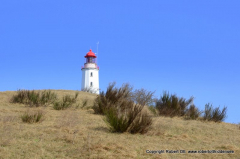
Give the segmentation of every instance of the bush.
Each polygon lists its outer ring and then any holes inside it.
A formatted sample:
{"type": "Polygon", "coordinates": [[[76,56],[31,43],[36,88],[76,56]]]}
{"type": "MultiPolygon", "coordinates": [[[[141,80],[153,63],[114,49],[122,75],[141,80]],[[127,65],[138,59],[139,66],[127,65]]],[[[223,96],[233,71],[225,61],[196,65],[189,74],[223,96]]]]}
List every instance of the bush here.
{"type": "Polygon", "coordinates": [[[40,97],[39,99],[40,93],[33,90],[32,91],[28,90],[18,90],[17,93],[17,95],[15,95],[11,98],[11,102],[13,103],[17,103],[26,104],[30,106],[34,106],[32,105],[39,106],[40,104],[40,97]]]}
{"type": "Polygon", "coordinates": [[[123,103],[131,100],[132,94],[132,87],[128,84],[123,84],[121,88],[117,89],[116,87],[115,89],[115,83],[110,83],[105,94],[103,91],[99,94],[94,103],[93,109],[96,114],[104,114],[104,111],[112,107],[121,107],[121,109],[125,109],[122,107],[126,106],[127,108],[127,105],[123,103]]]}
{"type": "Polygon", "coordinates": [[[57,99],[57,97],[56,93],[54,93],[49,90],[44,90],[41,94],[40,101],[41,105],[47,106],[54,103],[57,99]]]}
{"type": "Polygon", "coordinates": [[[122,111],[118,109],[113,107],[109,109],[105,112],[106,118],[105,117],[105,122],[107,122],[112,132],[120,132],[120,133],[124,132],[128,132],[133,134],[138,133],[144,134],[145,133],[148,131],[152,123],[152,119],[151,118],[147,113],[142,111],[143,107],[144,106],[136,105],[133,102],[129,105],[128,106],[133,109],[122,110],[122,111]]]}
{"type": "Polygon", "coordinates": [[[187,110],[186,112],[185,119],[190,120],[188,119],[194,120],[198,119],[202,113],[203,112],[199,111],[199,109],[194,105],[190,105],[190,106],[187,110]]]}
{"type": "Polygon", "coordinates": [[[170,95],[168,94],[170,93],[164,92],[160,99],[156,102],[156,108],[158,109],[159,113],[159,115],[170,116],[170,117],[177,116],[184,116],[186,114],[188,107],[193,101],[194,98],[192,97],[187,100],[184,98],[180,98],[175,95],[170,95]]]}
{"type": "Polygon", "coordinates": [[[71,95],[66,95],[62,97],[62,101],[56,101],[54,104],[53,108],[56,110],[62,110],[66,109],[70,107],[74,104],[76,103],[78,95],[78,93],[76,93],[74,97],[69,96],[71,95]]]}
{"type": "Polygon", "coordinates": [[[57,98],[57,95],[49,90],[45,90],[41,93],[34,90],[18,90],[16,95],[15,95],[11,98],[10,102],[14,103],[18,103],[25,104],[31,107],[36,106],[34,107],[42,106],[46,106],[53,103],[57,98]]]}
{"type": "Polygon", "coordinates": [[[26,97],[26,90],[18,90],[17,93],[17,95],[12,96],[11,100],[10,101],[10,102],[15,103],[23,103],[21,104],[25,103],[26,97]]]}
{"type": "Polygon", "coordinates": [[[109,110],[105,112],[106,117],[105,120],[106,123],[109,124],[110,128],[111,131],[114,132],[125,132],[127,130],[128,126],[128,122],[126,118],[122,115],[118,115],[116,110],[114,108],[110,108],[109,110]]]}
{"type": "Polygon", "coordinates": [[[148,113],[142,111],[143,107],[144,106],[138,106],[136,105],[133,110],[129,112],[128,116],[130,120],[129,120],[131,124],[130,123],[127,131],[133,134],[138,133],[139,133],[143,134],[147,132],[152,124],[152,119],[149,115],[148,113]]]}
{"type": "Polygon", "coordinates": [[[151,125],[152,124],[152,120],[150,116],[145,112],[142,111],[144,106],[142,105],[136,104],[132,99],[132,87],[128,84],[123,84],[121,88],[115,88],[115,83],[111,83],[108,87],[106,93],[102,92],[100,94],[97,98],[93,108],[96,114],[103,114],[106,116],[105,119],[111,130],[111,131],[115,132],[119,132],[140,133],[146,133],[151,125]]]}
{"type": "Polygon", "coordinates": [[[29,110],[25,112],[21,117],[22,121],[28,123],[33,123],[40,122],[44,114],[42,110],[30,111],[29,110]]]}
{"type": "Polygon", "coordinates": [[[223,120],[227,117],[226,116],[227,107],[224,107],[222,110],[222,112],[219,107],[213,108],[212,103],[211,106],[209,102],[208,104],[205,105],[205,108],[203,118],[204,120],[218,122],[225,121],[223,120]]]}

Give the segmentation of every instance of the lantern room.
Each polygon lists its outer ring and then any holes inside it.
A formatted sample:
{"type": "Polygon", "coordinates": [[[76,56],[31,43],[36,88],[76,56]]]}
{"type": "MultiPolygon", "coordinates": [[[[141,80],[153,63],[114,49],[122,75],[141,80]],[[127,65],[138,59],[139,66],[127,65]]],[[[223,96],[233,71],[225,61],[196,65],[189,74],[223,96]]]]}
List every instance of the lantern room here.
{"type": "Polygon", "coordinates": [[[92,52],[91,48],[88,53],[87,53],[85,57],[86,59],[85,63],[96,63],[96,55],[92,52]]]}
{"type": "Polygon", "coordinates": [[[99,69],[99,67],[97,65],[97,59],[96,61],[97,57],[94,52],[92,52],[91,48],[88,53],[84,56],[85,58],[84,68],[83,66],[82,69],[91,68],[99,69]]]}

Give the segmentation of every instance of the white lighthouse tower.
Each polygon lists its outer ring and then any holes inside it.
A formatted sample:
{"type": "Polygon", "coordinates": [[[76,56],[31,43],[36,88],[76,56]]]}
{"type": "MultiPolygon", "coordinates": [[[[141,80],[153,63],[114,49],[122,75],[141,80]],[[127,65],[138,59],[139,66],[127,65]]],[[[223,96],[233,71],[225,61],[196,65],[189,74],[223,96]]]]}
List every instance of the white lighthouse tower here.
{"type": "Polygon", "coordinates": [[[89,91],[93,93],[99,94],[99,67],[97,66],[96,59],[97,58],[95,54],[93,53],[91,49],[90,50],[84,57],[86,58],[84,65],[81,70],[82,70],[82,84],[81,89],[84,90],[89,91]]]}

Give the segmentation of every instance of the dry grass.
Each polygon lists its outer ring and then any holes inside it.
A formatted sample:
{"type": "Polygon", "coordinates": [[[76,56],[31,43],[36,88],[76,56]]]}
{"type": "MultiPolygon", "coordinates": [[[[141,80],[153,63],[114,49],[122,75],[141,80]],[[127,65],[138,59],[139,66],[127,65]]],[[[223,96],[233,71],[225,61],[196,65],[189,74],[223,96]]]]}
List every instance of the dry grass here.
{"type": "MultiPolygon", "coordinates": [[[[152,128],[144,135],[137,134],[133,135],[128,133],[111,133],[100,115],[93,114],[93,110],[79,109],[73,108],[61,111],[57,111],[50,107],[45,107],[44,110],[46,113],[45,120],[39,123],[28,124],[21,121],[20,117],[28,108],[21,104],[13,104],[9,103],[10,98],[16,92],[0,92],[0,159],[5,158],[62,158],[66,159],[75,158],[161,158],[236,158],[240,156],[240,130],[236,125],[227,123],[204,122],[195,120],[184,120],[181,118],[153,117],[153,123],[152,128]],[[158,154],[147,154],[146,150],[181,150],[234,150],[235,154],[172,154],[168,153],[158,154]]],[[[79,92],[78,102],[81,103],[84,99],[88,98],[88,107],[92,106],[96,95],[83,92],[79,92]]],[[[56,92],[60,97],[68,94],[73,96],[76,91],[57,90],[56,92]]]]}
{"type": "Polygon", "coordinates": [[[31,108],[33,109],[29,109],[22,114],[21,117],[22,121],[28,123],[40,122],[44,120],[44,118],[45,112],[43,110],[39,109],[31,108]]]}

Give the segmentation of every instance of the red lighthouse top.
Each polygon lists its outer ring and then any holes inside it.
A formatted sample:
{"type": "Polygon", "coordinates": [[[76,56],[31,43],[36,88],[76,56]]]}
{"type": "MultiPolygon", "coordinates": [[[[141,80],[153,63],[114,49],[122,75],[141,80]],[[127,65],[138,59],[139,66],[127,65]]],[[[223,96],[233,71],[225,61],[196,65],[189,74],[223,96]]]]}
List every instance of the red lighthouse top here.
{"type": "Polygon", "coordinates": [[[87,54],[86,54],[85,58],[88,57],[92,57],[96,58],[96,55],[92,52],[91,48],[87,54]]]}

